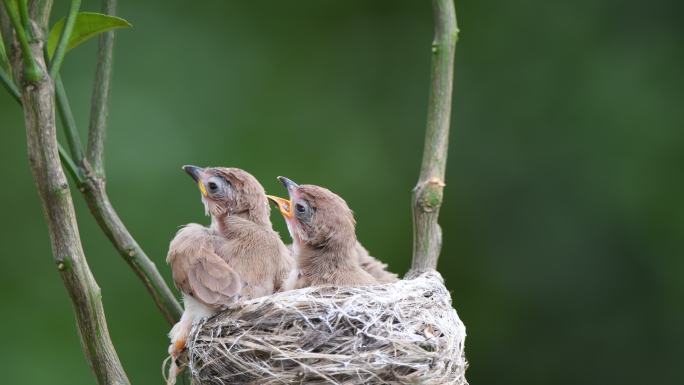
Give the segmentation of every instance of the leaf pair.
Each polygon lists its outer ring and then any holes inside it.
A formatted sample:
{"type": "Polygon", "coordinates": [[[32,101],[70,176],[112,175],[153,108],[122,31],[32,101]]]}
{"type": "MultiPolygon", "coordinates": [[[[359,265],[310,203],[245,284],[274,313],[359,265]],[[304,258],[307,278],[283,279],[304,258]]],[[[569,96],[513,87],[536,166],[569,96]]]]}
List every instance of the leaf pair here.
{"type": "MultiPolygon", "coordinates": [[[[86,12],[79,12],[76,18],[73,30],[69,38],[67,46],[67,52],[93,37],[101,33],[120,28],[128,28],[133,26],[129,22],[121,18],[100,13],[86,12]]],[[[49,57],[52,57],[56,49],[62,31],[64,27],[65,19],[61,18],[53,27],[48,36],[47,46],[49,57]]]]}

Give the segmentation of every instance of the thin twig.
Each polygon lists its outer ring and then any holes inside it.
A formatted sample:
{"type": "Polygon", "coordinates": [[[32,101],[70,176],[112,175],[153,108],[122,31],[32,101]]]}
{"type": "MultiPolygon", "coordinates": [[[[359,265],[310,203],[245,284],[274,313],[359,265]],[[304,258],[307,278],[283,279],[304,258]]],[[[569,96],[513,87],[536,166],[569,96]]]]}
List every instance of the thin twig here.
{"type": "Polygon", "coordinates": [[[71,0],[70,7],[57,45],[52,59],[50,62],[49,73],[52,78],[56,78],[58,74],[68,46],[69,39],[73,30],[80,5],[81,0],[71,0]]]}
{"type": "Polygon", "coordinates": [[[180,318],[182,311],[181,307],[155,265],[145,253],[129,232],[113,207],[106,192],[104,180],[96,177],[91,173],[87,173],[82,189],[85,199],[92,214],[104,232],[120,254],[140,278],[167,322],[171,325],[175,324],[180,318]]]}
{"type": "MultiPolygon", "coordinates": [[[[40,42],[36,42],[28,46],[30,55],[36,58],[35,62],[38,78],[31,87],[23,87],[22,92],[23,107],[27,134],[27,149],[34,181],[40,197],[49,232],[54,260],[70,297],[76,317],[82,348],[89,363],[100,385],[128,385],[129,382],[110,339],[101,299],[100,290],[88,266],[81,244],[72,198],[66,178],[59,159],[55,125],[54,89],[52,79],[44,75],[46,71],[44,59],[41,54],[40,42]]],[[[15,75],[18,80],[22,80],[19,56],[11,54],[15,75]]],[[[38,35],[40,31],[34,31],[34,35],[38,35]]]]}
{"type": "Polygon", "coordinates": [[[0,28],[0,69],[7,69],[9,70],[8,60],[6,51],[4,43],[4,39],[3,32],[0,28]]]}
{"type": "MultiPolygon", "coordinates": [[[[117,250],[140,278],[167,322],[172,325],[181,317],[182,309],[172,291],[162,277],[155,265],[138,244],[127,229],[112,206],[106,191],[104,179],[89,171],[88,163],[84,158],[77,127],[60,77],[55,80],[55,94],[61,121],[65,129],[68,143],[72,153],[78,161],[77,163],[62,146],[58,144],[59,154],[70,175],[77,185],[78,189],[82,192],[94,217],[117,250]]],[[[21,98],[15,98],[17,102],[21,105],[21,98]]]]}
{"type": "MultiPolygon", "coordinates": [[[[91,213],[119,253],[140,278],[167,322],[172,325],[181,317],[182,309],[171,290],[164,280],[156,266],[135,240],[119,217],[112,205],[106,192],[104,176],[98,176],[93,173],[84,155],[79,143],[74,147],[81,157],[74,156],[77,167],[72,175],[79,175],[75,180],[87,203],[91,213]]],[[[58,77],[56,84],[56,97],[62,123],[66,130],[66,137],[74,139],[78,137],[78,129],[72,115],[70,107],[65,93],[59,91],[60,81],[58,77]]],[[[72,150],[72,155],[76,153],[72,150]]],[[[69,144],[73,143],[70,139],[69,144]]]]}
{"type": "Polygon", "coordinates": [[[9,68],[9,60],[7,59],[9,56],[9,51],[8,51],[11,46],[13,38],[12,31],[12,25],[9,19],[9,17],[4,6],[0,6],[0,37],[4,46],[5,50],[7,50],[5,57],[5,59],[7,62],[8,71],[12,71],[9,68]]]}
{"type": "MultiPolygon", "coordinates": [[[[90,160],[85,157],[80,140],[79,132],[60,78],[56,77],[56,98],[61,118],[72,155],[78,168],[73,174],[77,176],[76,181],[84,197],[93,216],[119,253],[140,278],[167,322],[173,325],[180,317],[182,309],[171,290],[164,280],[154,263],[145,253],[130,233],[113,207],[106,191],[105,174],[103,166],[103,149],[105,136],[109,83],[111,74],[113,38],[100,40],[100,52],[96,80],[93,92],[93,101],[88,150],[90,155],[99,165],[99,170],[91,165],[90,160]]],[[[105,0],[104,9],[105,13],[113,12],[116,5],[115,1],[105,0]]]]}
{"type": "Polygon", "coordinates": [[[66,166],[67,170],[72,178],[77,184],[79,188],[83,183],[83,179],[80,171],[78,167],[69,154],[66,149],[64,149],[62,145],[58,143],[58,148],[59,154],[62,164],[66,166]]]}
{"type": "Polygon", "coordinates": [[[458,31],[453,0],[432,0],[435,25],[432,52],[431,85],[428,106],[427,124],[422,163],[418,182],[413,192],[413,228],[414,238],[412,271],[422,271],[436,268],[441,246],[441,230],[438,223],[439,210],[442,202],[448,143],[452,94],[454,55],[458,31]]]}
{"type": "MultiPolygon", "coordinates": [[[[115,36],[114,30],[102,34],[99,39],[98,60],[95,81],[92,94],[91,103],[90,119],[87,154],[87,159],[97,176],[104,176],[104,145],[108,113],[108,107],[113,56],[113,48],[115,36]]],[[[116,15],[117,0],[103,0],[103,13],[112,16],[116,15]]]]}
{"type": "Polygon", "coordinates": [[[31,32],[29,24],[29,18],[28,11],[27,0],[18,0],[16,2],[18,6],[19,14],[21,22],[23,27],[26,32],[28,38],[31,39],[31,32]]]}
{"type": "Polygon", "coordinates": [[[15,35],[20,44],[25,66],[24,71],[25,80],[32,83],[40,80],[43,75],[36,65],[27,36],[27,34],[22,25],[20,17],[17,13],[17,10],[10,5],[11,0],[4,0],[5,8],[10,21],[15,31],[15,35]]]}
{"type": "Polygon", "coordinates": [[[76,124],[64,86],[60,76],[57,73],[57,77],[53,77],[55,84],[55,93],[59,115],[65,131],[65,135],[72,155],[77,161],[83,160],[84,155],[79,133],[76,124]]]}
{"type": "Polygon", "coordinates": [[[13,81],[10,77],[8,73],[6,73],[4,69],[0,67],[0,81],[7,90],[11,95],[17,102],[21,103],[21,96],[19,91],[13,81]]]}

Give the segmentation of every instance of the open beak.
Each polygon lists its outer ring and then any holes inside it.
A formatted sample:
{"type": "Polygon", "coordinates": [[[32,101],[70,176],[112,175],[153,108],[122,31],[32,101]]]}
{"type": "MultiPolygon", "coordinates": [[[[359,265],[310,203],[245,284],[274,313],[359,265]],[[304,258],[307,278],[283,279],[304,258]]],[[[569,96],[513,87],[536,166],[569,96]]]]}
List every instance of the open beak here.
{"type": "Polygon", "coordinates": [[[293,181],[288,178],[282,176],[278,176],[277,178],[283,185],[288,191],[289,194],[292,195],[293,190],[300,186],[295,182],[293,181]]]}
{"type": "Polygon", "coordinates": [[[289,219],[292,217],[291,204],[290,200],[270,195],[267,195],[267,198],[274,202],[275,202],[279,209],[281,214],[287,219],[289,219]]]}
{"type": "MultiPolygon", "coordinates": [[[[270,195],[267,195],[267,198],[276,203],[281,213],[286,219],[290,219],[293,216],[291,200],[286,199],[270,195]]],[[[276,177],[285,187],[288,191],[290,198],[292,198],[293,192],[296,187],[298,187],[298,184],[288,178],[281,176],[276,177]]]]}
{"type": "Polygon", "coordinates": [[[204,173],[204,169],[196,166],[190,165],[186,165],[181,168],[188,173],[198,185],[199,188],[203,196],[206,197],[208,194],[205,186],[202,180],[202,174],[204,173]]]}

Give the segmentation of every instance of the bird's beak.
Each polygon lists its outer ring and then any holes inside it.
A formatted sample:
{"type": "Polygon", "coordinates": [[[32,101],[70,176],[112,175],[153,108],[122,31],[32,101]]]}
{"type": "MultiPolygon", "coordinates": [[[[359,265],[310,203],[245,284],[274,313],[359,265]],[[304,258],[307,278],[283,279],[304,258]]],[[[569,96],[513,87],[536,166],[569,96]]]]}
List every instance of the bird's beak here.
{"type": "Polygon", "coordinates": [[[274,196],[268,195],[267,194],[267,198],[271,200],[277,204],[279,208],[281,213],[286,219],[290,219],[293,216],[291,200],[293,195],[294,189],[298,187],[298,184],[291,180],[287,178],[282,176],[278,176],[277,179],[285,186],[288,191],[290,198],[290,200],[274,196]]]}
{"type": "Polygon", "coordinates": [[[279,209],[281,214],[287,219],[292,218],[291,204],[290,200],[270,195],[267,195],[267,198],[276,203],[279,209]]]}
{"type": "Polygon", "coordinates": [[[293,181],[288,178],[282,176],[278,176],[277,178],[283,185],[288,191],[289,194],[291,198],[294,190],[295,189],[300,186],[297,183],[293,181]]]}
{"type": "Polygon", "coordinates": [[[196,166],[190,165],[186,165],[181,168],[188,173],[198,185],[199,188],[203,196],[207,197],[207,192],[202,180],[202,176],[204,169],[196,166]]]}

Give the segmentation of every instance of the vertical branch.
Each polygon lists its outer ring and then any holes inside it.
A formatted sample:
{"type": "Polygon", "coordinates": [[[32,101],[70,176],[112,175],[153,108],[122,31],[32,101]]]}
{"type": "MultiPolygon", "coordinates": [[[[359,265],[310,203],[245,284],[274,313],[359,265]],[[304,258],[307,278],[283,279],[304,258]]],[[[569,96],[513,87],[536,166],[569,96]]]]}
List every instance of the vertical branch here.
{"type": "Polygon", "coordinates": [[[432,49],[431,83],[428,106],[427,124],[424,148],[419,180],[413,191],[413,231],[414,237],[412,271],[435,269],[441,248],[441,229],[438,223],[439,210],[442,202],[449,133],[453,78],[454,54],[458,31],[453,0],[432,0],[435,25],[432,49]]]}
{"type": "Polygon", "coordinates": [[[57,77],[61,65],[68,46],[69,39],[73,30],[80,5],[81,0],[71,0],[69,11],[67,16],[58,42],[52,59],[49,66],[49,74],[53,79],[57,77]]]}
{"type": "Polygon", "coordinates": [[[43,31],[49,31],[48,26],[53,0],[29,0],[29,15],[30,19],[37,23],[39,29],[43,31]]]}
{"type": "MultiPolygon", "coordinates": [[[[145,253],[124,225],[112,205],[106,192],[104,170],[100,173],[94,173],[83,152],[77,126],[59,75],[54,80],[55,96],[62,123],[72,156],[59,145],[59,154],[64,165],[82,193],[93,216],[119,253],[130,266],[143,283],[167,322],[172,325],[178,321],[182,312],[181,306],[159,272],[155,264],[145,253]]],[[[109,54],[99,56],[92,111],[96,111],[94,121],[98,122],[96,129],[101,131],[97,136],[90,133],[89,138],[95,137],[96,145],[90,147],[101,149],[95,151],[98,158],[102,160],[106,123],[107,99],[111,70],[111,45],[114,40],[109,40],[110,47],[104,50],[109,54]],[[100,81],[107,82],[106,86],[99,85],[100,81]]],[[[40,4],[50,7],[52,0],[37,0],[29,3],[30,15],[35,15],[41,24],[45,23],[49,15],[49,9],[41,8],[40,4]]],[[[22,104],[19,92],[12,82],[5,82],[0,70],[0,80],[8,88],[19,104],[22,104]]],[[[4,36],[10,23],[6,15],[0,7],[0,30],[4,36]]],[[[115,0],[104,0],[106,12],[114,12],[115,0]]]]}
{"type": "Polygon", "coordinates": [[[79,160],[84,157],[80,137],[77,129],[76,124],[61,77],[58,75],[54,78],[55,90],[55,96],[57,100],[57,105],[60,118],[64,127],[65,134],[70,151],[75,159],[79,160]]]}
{"type": "MultiPolygon", "coordinates": [[[[104,232],[120,254],[143,282],[165,319],[172,325],[180,318],[182,309],[154,263],[145,253],[130,233],[117,214],[109,199],[106,189],[106,183],[104,167],[104,143],[106,135],[109,94],[112,67],[114,32],[110,31],[100,36],[96,75],[91,104],[91,112],[86,159],[77,157],[85,174],[84,182],[80,187],[91,212],[104,232]]],[[[114,16],[116,8],[116,0],[103,0],[103,13],[114,16]]],[[[75,124],[69,130],[76,132],[75,124]]]]}
{"type": "Polygon", "coordinates": [[[20,45],[23,58],[24,73],[23,76],[24,80],[32,83],[41,80],[41,76],[44,76],[38,67],[33,56],[27,35],[27,32],[24,28],[19,15],[18,10],[14,8],[12,0],[4,0],[5,9],[7,13],[9,20],[14,28],[16,38],[20,45]]]}
{"type": "MultiPolygon", "coordinates": [[[[94,171],[96,176],[104,176],[104,145],[108,112],[108,106],[113,56],[113,49],[115,34],[113,30],[102,34],[99,39],[98,62],[96,71],[96,75],[91,101],[90,121],[88,138],[87,159],[94,171]]],[[[116,13],[117,0],[103,0],[103,14],[114,16],[116,13]]]]}
{"type": "MultiPolygon", "coordinates": [[[[70,297],[76,317],[82,348],[99,384],[127,385],[129,382],[110,339],[101,299],[100,290],[88,266],[82,247],[69,187],[59,159],[55,123],[54,88],[52,78],[46,75],[47,71],[42,53],[42,42],[32,42],[30,55],[34,57],[38,78],[29,85],[22,87],[22,98],[27,137],[27,146],[29,162],[34,181],[39,194],[48,227],[54,261],[70,297]]],[[[12,49],[10,54],[16,78],[23,81],[22,57],[16,53],[16,49],[12,49]]],[[[37,28],[33,36],[39,36],[41,31],[37,28]]]]}

